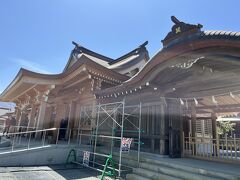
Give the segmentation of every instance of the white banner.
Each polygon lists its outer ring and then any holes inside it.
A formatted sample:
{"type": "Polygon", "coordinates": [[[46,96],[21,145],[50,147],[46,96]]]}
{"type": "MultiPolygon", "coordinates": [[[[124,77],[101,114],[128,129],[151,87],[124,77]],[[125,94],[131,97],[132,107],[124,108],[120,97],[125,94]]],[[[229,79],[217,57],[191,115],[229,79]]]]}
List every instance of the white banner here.
{"type": "Polygon", "coordinates": [[[83,154],[83,165],[85,166],[89,166],[90,152],[88,151],[84,151],[83,154]]]}
{"type": "Polygon", "coordinates": [[[121,147],[122,152],[129,152],[131,144],[133,139],[131,138],[122,138],[121,147]]]}

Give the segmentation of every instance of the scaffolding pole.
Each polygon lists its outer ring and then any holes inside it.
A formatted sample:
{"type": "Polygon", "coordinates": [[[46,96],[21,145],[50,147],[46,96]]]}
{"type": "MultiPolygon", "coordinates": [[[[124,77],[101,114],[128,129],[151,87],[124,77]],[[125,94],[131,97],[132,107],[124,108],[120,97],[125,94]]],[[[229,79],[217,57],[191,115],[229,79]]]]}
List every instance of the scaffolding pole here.
{"type": "Polygon", "coordinates": [[[122,161],[122,148],[121,150],[123,135],[123,130],[125,115],[125,98],[123,99],[122,110],[122,117],[121,132],[121,136],[120,149],[119,164],[119,178],[121,178],[121,169],[122,163],[121,165],[122,161]]]}
{"type": "Polygon", "coordinates": [[[95,156],[97,143],[97,139],[98,129],[99,118],[100,104],[97,106],[97,118],[96,131],[95,136],[95,140],[94,144],[95,142],[94,147],[94,152],[93,163],[93,167],[95,167],[95,156]]]}
{"type": "MultiPolygon", "coordinates": [[[[142,103],[135,105],[126,106],[125,96],[121,102],[110,103],[106,104],[99,104],[89,109],[82,107],[80,113],[80,120],[78,124],[78,144],[81,143],[81,137],[84,136],[90,137],[94,140],[94,144],[92,143],[90,144],[93,149],[91,153],[93,155],[92,166],[91,168],[98,169],[99,164],[96,156],[101,156],[106,157],[113,154],[115,141],[120,141],[118,168],[116,170],[120,179],[124,170],[122,163],[122,140],[124,136],[124,132],[131,133],[137,133],[133,137],[133,142],[137,144],[138,144],[137,149],[137,157],[138,167],[140,162],[141,141],[141,137],[142,129],[141,131],[142,111],[142,103]],[[104,153],[106,152],[98,153],[97,146],[98,138],[110,139],[109,143],[110,147],[109,154],[104,153]],[[84,133],[82,131],[80,123],[81,121],[85,122],[90,119],[92,122],[94,118],[95,127],[90,134],[84,133]],[[113,129],[110,131],[103,130],[110,134],[101,134],[101,126],[106,125],[113,129]],[[127,129],[124,129],[124,123],[126,127],[126,121],[131,126],[127,126],[127,129]],[[92,110],[90,117],[89,115],[89,110],[92,110]],[[109,120],[112,122],[110,125],[108,124],[109,120]],[[117,131],[121,134],[116,133],[117,131]],[[135,138],[135,142],[134,141],[135,138]]],[[[128,135],[130,139],[133,136],[128,135]]]]}
{"type": "MultiPolygon", "coordinates": [[[[113,120],[112,124],[113,122],[112,133],[112,138],[113,136],[114,138],[113,134],[114,136],[115,131],[114,131],[116,127],[116,124],[113,120]]],[[[111,144],[111,154],[113,154],[114,141],[113,137],[112,139],[111,144]]],[[[117,114],[115,110],[114,114],[114,118],[117,119],[117,115],[116,117],[117,114]]]]}

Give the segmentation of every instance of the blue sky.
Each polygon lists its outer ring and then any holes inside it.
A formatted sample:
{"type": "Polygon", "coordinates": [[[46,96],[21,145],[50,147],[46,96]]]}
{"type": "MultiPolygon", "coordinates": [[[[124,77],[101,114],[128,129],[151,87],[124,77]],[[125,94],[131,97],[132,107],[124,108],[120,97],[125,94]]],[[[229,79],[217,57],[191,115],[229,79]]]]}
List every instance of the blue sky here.
{"type": "Polygon", "coordinates": [[[226,1],[222,0],[215,1],[207,0],[198,1],[188,0],[168,0],[164,1],[158,0],[80,0],[8,0],[0,2],[0,92],[4,90],[13,79],[21,67],[35,71],[45,73],[60,73],[63,69],[67,61],[73,46],[70,42],[73,40],[86,47],[101,54],[108,56],[112,58],[116,58],[133,49],[145,41],[149,41],[148,49],[151,56],[161,49],[161,41],[171,29],[172,23],[169,16],[174,15],[183,21],[194,24],[201,23],[204,30],[225,30],[240,31],[240,22],[239,13],[240,1],[236,0],[230,0],[226,1]]]}

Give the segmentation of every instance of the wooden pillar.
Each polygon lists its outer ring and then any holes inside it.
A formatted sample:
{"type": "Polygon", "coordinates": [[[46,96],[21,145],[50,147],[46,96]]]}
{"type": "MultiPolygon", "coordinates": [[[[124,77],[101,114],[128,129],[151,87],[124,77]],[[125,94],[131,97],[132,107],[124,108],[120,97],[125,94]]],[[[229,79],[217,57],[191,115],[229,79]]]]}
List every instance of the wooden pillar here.
{"type": "Polygon", "coordinates": [[[212,127],[212,137],[213,141],[212,143],[216,145],[212,147],[214,147],[214,149],[217,145],[217,148],[215,149],[212,150],[215,151],[216,154],[220,153],[219,152],[218,147],[219,142],[218,141],[217,143],[218,139],[217,135],[218,137],[217,132],[217,120],[216,113],[212,112],[214,113],[211,113],[212,127]]]}
{"type": "Polygon", "coordinates": [[[16,110],[16,124],[14,125],[15,127],[13,129],[11,132],[15,132],[19,129],[16,127],[16,125],[17,127],[20,121],[21,115],[21,110],[22,109],[18,108],[16,110]]]}
{"type": "Polygon", "coordinates": [[[45,118],[44,119],[44,123],[43,127],[46,128],[50,128],[51,119],[52,107],[48,106],[50,107],[46,107],[45,118]]]}
{"type": "Polygon", "coordinates": [[[150,141],[150,146],[151,144],[150,151],[152,151],[153,146],[152,148],[151,133],[151,126],[150,128],[151,123],[150,120],[151,122],[150,116],[151,118],[150,113],[151,113],[150,108],[150,107],[151,106],[147,105],[146,110],[146,132],[148,141],[150,141]]]}
{"type": "Polygon", "coordinates": [[[153,113],[155,113],[153,107],[154,106],[150,106],[150,110],[149,113],[151,121],[151,132],[150,130],[151,134],[151,152],[154,153],[155,147],[155,141],[154,137],[155,131],[155,117],[154,119],[155,114],[153,113]]]}
{"type": "Polygon", "coordinates": [[[178,119],[180,122],[179,126],[180,125],[179,129],[180,127],[180,133],[179,131],[180,135],[180,141],[179,139],[180,143],[181,155],[182,158],[184,156],[183,152],[184,154],[183,147],[184,149],[183,144],[183,132],[182,134],[183,130],[183,110],[182,105],[179,104],[178,109],[178,118],[180,119],[178,119]]]}
{"type": "Polygon", "coordinates": [[[168,105],[169,131],[169,156],[172,158],[177,158],[181,157],[182,153],[182,122],[183,124],[182,118],[182,114],[181,107],[180,103],[175,100],[168,100],[168,105]]]}
{"type": "Polygon", "coordinates": [[[74,117],[75,115],[75,119],[73,125],[74,128],[79,128],[78,125],[79,127],[80,115],[81,111],[81,107],[79,103],[76,103],[76,107],[74,117]]]}
{"type": "Polygon", "coordinates": [[[21,114],[21,110],[22,109],[18,108],[16,110],[16,122],[19,122],[21,114]]]}
{"type": "Polygon", "coordinates": [[[39,106],[41,105],[38,105],[37,107],[36,105],[35,112],[33,123],[33,127],[36,129],[38,119],[39,113],[39,106]]]}
{"type": "Polygon", "coordinates": [[[36,124],[37,129],[42,129],[44,124],[45,116],[46,111],[47,103],[43,100],[40,105],[39,113],[37,121],[37,126],[36,124]]]}
{"type": "MultiPolygon", "coordinates": [[[[69,109],[70,108],[69,110],[68,123],[66,135],[67,137],[69,134],[70,129],[73,129],[74,127],[75,116],[76,108],[76,103],[75,101],[71,101],[70,105],[69,109]]],[[[72,133],[73,135],[73,132],[72,133]]]]}
{"type": "Polygon", "coordinates": [[[211,113],[212,125],[212,138],[215,139],[216,139],[217,135],[217,118],[215,113],[211,113]]]}
{"type": "MultiPolygon", "coordinates": [[[[195,144],[192,149],[193,153],[195,152],[195,154],[197,150],[196,145],[196,137],[197,139],[196,134],[196,122],[197,118],[195,104],[192,104],[191,107],[191,135],[192,139],[191,137],[191,142],[195,144]]],[[[188,134],[187,136],[189,136],[188,134]]]]}
{"type": "MultiPolygon", "coordinates": [[[[65,105],[62,103],[58,103],[56,106],[56,116],[54,124],[55,129],[56,128],[60,128],[60,123],[62,119],[63,117],[64,119],[65,111],[65,105]]],[[[57,135],[59,130],[55,131],[54,131],[53,135],[53,139],[56,140],[58,138],[57,135]]]]}
{"type": "Polygon", "coordinates": [[[28,128],[27,127],[28,131],[30,129],[34,129],[32,128],[34,125],[36,111],[36,107],[33,103],[31,106],[30,119],[29,117],[28,128]]]}
{"type": "Polygon", "coordinates": [[[24,117],[25,119],[25,114],[23,110],[21,110],[18,122],[17,121],[17,126],[20,126],[23,119],[24,117]]]}
{"type": "Polygon", "coordinates": [[[160,122],[160,154],[163,155],[165,154],[165,125],[164,110],[164,105],[161,105],[160,108],[160,120],[159,118],[160,122]]]}
{"type": "Polygon", "coordinates": [[[150,117],[149,119],[150,109],[148,104],[147,109],[147,126],[146,131],[147,129],[147,134],[149,137],[150,133],[150,117]]]}
{"type": "Polygon", "coordinates": [[[50,110],[49,115],[50,116],[49,123],[49,128],[53,128],[55,123],[56,117],[56,108],[54,104],[53,106],[49,107],[49,112],[50,110]]]}
{"type": "Polygon", "coordinates": [[[191,108],[191,124],[192,128],[191,126],[192,131],[192,135],[194,141],[196,137],[195,138],[196,134],[196,110],[194,105],[192,105],[191,108]]]}
{"type": "Polygon", "coordinates": [[[56,128],[60,128],[60,124],[61,120],[64,116],[64,111],[65,113],[64,108],[64,104],[57,104],[56,111],[56,118],[54,123],[54,127],[56,128]]]}

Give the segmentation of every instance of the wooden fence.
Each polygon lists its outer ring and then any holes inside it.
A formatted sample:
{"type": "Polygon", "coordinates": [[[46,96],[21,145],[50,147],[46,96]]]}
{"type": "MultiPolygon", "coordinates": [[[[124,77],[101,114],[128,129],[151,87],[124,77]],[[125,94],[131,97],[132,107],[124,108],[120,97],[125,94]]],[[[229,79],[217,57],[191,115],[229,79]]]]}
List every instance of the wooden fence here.
{"type": "Polygon", "coordinates": [[[240,164],[240,138],[236,138],[236,136],[231,137],[227,137],[227,135],[224,136],[226,137],[217,137],[216,139],[205,137],[192,137],[189,133],[189,137],[185,137],[183,132],[183,155],[189,157],[195,157],[203,159],[214,160],[232,161],[239,162],[240,164]]]}

